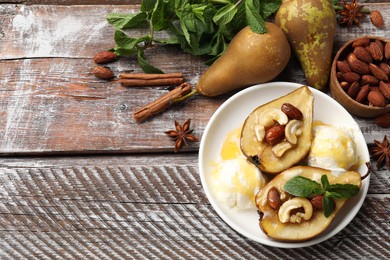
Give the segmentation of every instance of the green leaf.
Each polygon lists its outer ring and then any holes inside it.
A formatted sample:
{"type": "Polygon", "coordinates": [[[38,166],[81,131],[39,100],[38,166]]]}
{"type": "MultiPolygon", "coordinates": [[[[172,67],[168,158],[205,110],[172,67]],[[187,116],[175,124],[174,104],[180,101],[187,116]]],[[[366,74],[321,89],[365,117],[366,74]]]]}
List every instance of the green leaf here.
{"type": "Polygon", "coordinates": [[[330,198],[326,196],[324,196],[323,199],[323,205],[324,215],[327,219],[329,217],[334,210],[335,206],[335,202],[330,198]]]}
{"type": "Polygon", "coordinates": [[[341,199],[345,199],[350,198],[358,194],[360,190],[358,186],[357,185],[349,184],[331,184],[333,185],[329,185],[329,186],[326,190],[332,194],[331,197],[341,199]]]}
{"type": "Polygon", "coordinates": [[[323,194],[324,192],[320,184],[314,181],[304,177],[300,176],[295,176],[286,182],[284,189],[289,193],[294,196],[303,197],[307,197],[315,195],[323,194]]]}
{"type": "Polygon", "coordinates": [[[246,0],[245,2],[245,6],[246,16],[247,22],[253,32],[258,33],[266,33],[266,30],[265,21],[262,16],[261,18],[260,11],[260,4],[259,0],[246,0]]]}
{"type": "Polygon", "coordinates": [[[261,15],[264,19],[268,17],[274,13],[278,10],[282,2],[282,0],[262,0],[261,3],[260,11],[261,15]]]}
{"type": "Polygon", "coordinates": [[[135,15],[131,14],[111,13],[107,15],[107,19],[108,23],[112,25],[117,29],[135,28],[139,28],[147,26],[148,24],[146,19],[147,17],[146,13],[142,12],[139,13],[135,15]]]}
{"type": "Polygon", "coordinates": [[[218,10],[213,19],[214,23],[218,24],[219,25],[225,25],[229,23],[234,17],[238,10],[237,6],[231,3],[218,10]]]}
{"type": "Polygon", "coordinates": [[[324,189],[327,190],[329,186],[329,182],[327,177],[328,176],[324,174],[324,175],[321,176],[321,183],[324,189]]]}
{"type": "Polygon", "coordinates": [[[148,13],[151,13],[154,9],[157,4],[158,6],[158,2],[161,0],[142,0],[141,5],[141,11],[148,13]]]}
{"type": "Polygon", "coordinates": [[[143,42],[147,42],[151,40],[150,36],[148,35],[138,38],[132,38],[128,36],[121,30],[116,30],[115,33],[114,37],[117,48],[125,49],[130,51],[135,49],[139,43],[143,42]]]}
{"type": "Polygon", "coordinates": [[[142,70],[146,73],[164,73],[164,72],[147,62],[144,56],[144,52],[143,49],[139,48],[138,50],[137,59],[138,57],[138,62],[142,70]]]}

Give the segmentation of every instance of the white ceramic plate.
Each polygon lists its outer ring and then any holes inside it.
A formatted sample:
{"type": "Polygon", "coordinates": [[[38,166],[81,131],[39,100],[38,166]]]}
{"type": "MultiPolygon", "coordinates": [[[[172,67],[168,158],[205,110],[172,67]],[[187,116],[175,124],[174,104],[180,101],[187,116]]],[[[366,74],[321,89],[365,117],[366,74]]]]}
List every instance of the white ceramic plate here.
{"type": "MultiPolygon", "coordinates": [[[[211,204],[219,216],[232,228],[242,235],[265,245],[284,248],[295,248],[309,246],[319,243],[333,236],[343,229],[355,216],[359,210],[366,196],[369,184],[369,177],[363,181],[360,193],[351,199],[342,209],[324,233],[310,240],[302,242],[283,242],[270,239],[262,232],[259,226],[259,216],[256,210],[242,211],[226,207],[218,202],[211,191],[211,177],[212,167],[211,163],[217,159],[222,144],[228,133],[242,126],[247,116],[257,107],[265,103],[291,92],[302,85],[297,83],[277,82],[272,82],[253,86],[245,89],[234,95],[221,105],[213,115],[207,125],[201,140],[199,154],[199,167],[201,180],[206,194],[211,204]]],[[[369,162],[369,152],[364,138],[360,130],[358,125],[351,116],[342,106],[329,96],[318,90],[310,88],[315,98],[314,105],[314,120],[319,120],[325,123],[348,128],[353,130],[355,140],[360,160],[364,162],[369,162]]],[[[358,170],[362,176],[366,173],[367,168],[364,163],[358,170]]]]}

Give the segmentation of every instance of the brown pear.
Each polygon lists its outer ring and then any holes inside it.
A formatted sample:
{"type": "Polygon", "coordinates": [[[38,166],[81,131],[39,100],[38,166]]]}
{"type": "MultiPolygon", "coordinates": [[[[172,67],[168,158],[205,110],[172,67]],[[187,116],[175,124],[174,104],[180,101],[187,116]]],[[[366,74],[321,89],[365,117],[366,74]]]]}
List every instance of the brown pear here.
{"type": "Polygon", "coordinates": [[[332,59],[332,53],[334,40],[336,32],[336,14],[331,0],[284,0],[275,17],[275,24],[279,26],[285,33],[290,44],[300,63],[308,83],[311,86],[321,90],[325,89],[329,78],[332,59]]]}
{"type": "Polygon", "coordinates": [[[196,85],[197,92],[206,96],[215,96],[252,85],[269,81],[273,79],[280,74],[287,64],[290,58],[291,50],[288,42],[283,32],[275,25],[271,23],[266,23],[266,33],[262,34],[255,33],[247,26],[237,33],[230,43],[227,49],[204,73],[196,85]]]}

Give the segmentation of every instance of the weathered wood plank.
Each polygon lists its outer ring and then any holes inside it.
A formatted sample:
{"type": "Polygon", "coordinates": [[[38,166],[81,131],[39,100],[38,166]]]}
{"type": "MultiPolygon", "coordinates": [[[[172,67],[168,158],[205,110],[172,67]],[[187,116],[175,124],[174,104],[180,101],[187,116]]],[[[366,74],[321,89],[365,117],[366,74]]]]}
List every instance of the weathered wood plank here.
{"type": "MultiPolygon", "coordinates": [[[[166,90],[162,88],[150,88],[126,89],[113,82],[100,81],[93,77],[91,70],[94,65],[91,58],[97,51],[109,49],[113,46],[113,28],[106,23],[105,15],[112,11],[133,12],[140,6],[48,6],[44,5],[20,6],[6,4],[0,6],[0,37],[2,41],[0,45],[0,118],[2,125],[0,132],[0,154],[7,154],[125,152],[172,151],[173,143],[162,133],[172,127],[175,119],[183,122],[188,118],[192,118],[192,125],[199,138],[210,117],[222,102],[233,93],[214,99],[197,96],[169,110],[165,113],[143,124],[136,124],[131,118],[131,112],[162,95],[166,90]]],[[[182,71],[189,82],[195,83],[206,67],[201,59],[181,52],[178,47],[161,47],[148,51],[147,56],[150,61],[167,72],[182,71]]],[[[344,28],[338,30],[337,47],[351,38],[367,33],[385,36],[387,31],[374,28],[366,17],[361,28],[354,28],[349,31],[344,28]]],[[[381,139],[387,131],[376,126],[372,120],[356,118],[369,144],[375,139],[381,139]]],[[[306,84],[305,78],[293,57],[287,68],[276,80],[291,81],[306,84]]],[[[140,71],[133,57],[108,65],[117,73],[126,70],[140,71]]],[[[381,9],[387,18],[385,28],[389,27],[390,6],[374,3],[372,7],[381,9]]],[[[194,144],[187,149],[194,151],[198,149],[198,144],[194,144]]],[[[141,31],[134,31],[138,35],[142,35],[141,31]]]]}
{"type": "MultiPolygon", "coordinates": [[[[236,233],[219,218],[210,205],[203,191],[197,169],[197,162],[195,153],[171,156],[117,156],[59,158],[5,158],[0,161],[0,258],[34,257],[41,259],[86,257],[91,258],[178,258],[182,259],[203,257],[222,258],[253,258],[278,257],[292,259],[298,256],[305,258],[315,256],[319,258],[345,259],[347,257],[357,257],[386,259],[390,254],[389,248],[390,244],[388,219],[390,197],[386,195],[369,195],[355,219],[342,231],[334,237],[320,244],[311,247],[292,250],[272,248],[251,241],[236,233]],[[368,246],[356,247],[360,243],[368,246]]],[[[382,192],[389,193],[389,176],[386,176],[387,186],[382,192]]],[[[376,179],[379,175],[372,178],[373,182],[383,181],[376,179]]],[[[378,192],[374,188],[369,192],[378,192]]]]}

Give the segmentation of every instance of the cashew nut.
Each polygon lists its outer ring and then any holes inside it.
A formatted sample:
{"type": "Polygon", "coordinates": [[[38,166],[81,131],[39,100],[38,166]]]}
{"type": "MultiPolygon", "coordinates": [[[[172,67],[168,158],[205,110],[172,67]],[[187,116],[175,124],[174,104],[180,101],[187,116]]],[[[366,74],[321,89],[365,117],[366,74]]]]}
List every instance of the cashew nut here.
{"type": "Polygon", "coordinates": [[[302,218],[305,220],[309,220],[312,216],[313,212],[313,208],[312,205],[309,200],[305,198],[295,197],[290,200],[289,200],[282,204],[280,208],[279,207],[278,216],[279,220],[283,223],[291,222],[292,223],[300,223],[302,218]],[[297,208],[303,208],[305,213],[301,212],[297,212],[296,214],[290,216],[291,211],[294,209],[299,209],[297,208]]]}
{"type": "Polygon", "coordinates": [[[254,130],[255,132],[255,136],[256,134],[257,141],[262,142],[265,136],[265,127],[261,125],[256,125],[254,130]]]}
{"type": "Polygon", "coordinates": [[[288,142],[292,144],[296,144],[297,142],[297,135],[298,137],[301,133],[300,129],[298,129],[302,126],[302,122],[294,119],[288,122],[285,128],[285,136],[288,142]]]}
{"type": "Polygon", "coordinates": [[[284,125],[287,124],[288,120],[288,118],[286,114],[279,109],[275,108],[269,108],[260,113],[259,118],[259,124],[265,127],[268,127],[273,126],[277,121],[280,125],[284,125]]]}
{"type": "Polygon", "coordinates": [[[283,141],[279,143],[272,147],[272,151],[274,155],[278,158],[280,158],[285,152],[293,147],[294,146],[290,143],[286,141],[283,141]]]}

